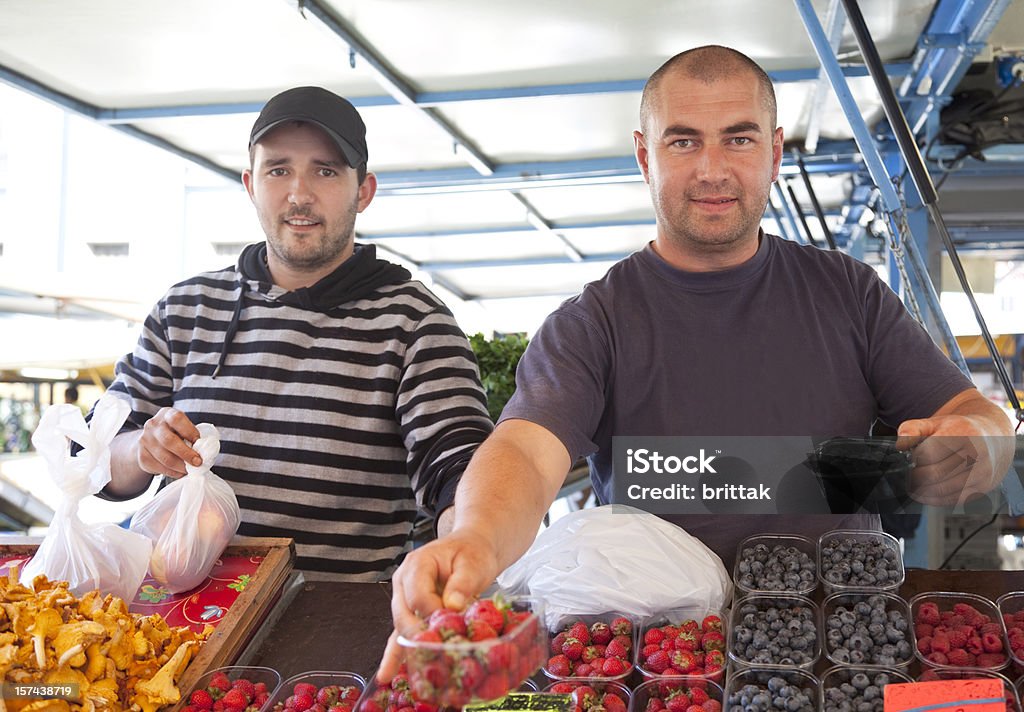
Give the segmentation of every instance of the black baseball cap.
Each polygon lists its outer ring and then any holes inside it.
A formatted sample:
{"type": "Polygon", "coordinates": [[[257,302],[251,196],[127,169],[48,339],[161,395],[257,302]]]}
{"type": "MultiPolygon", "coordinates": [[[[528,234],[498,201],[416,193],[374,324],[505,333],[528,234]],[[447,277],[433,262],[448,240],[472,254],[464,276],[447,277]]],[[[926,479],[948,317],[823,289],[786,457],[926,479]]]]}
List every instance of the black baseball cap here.
{"type": "Polygon", "coordinates": [[[253,126],[249,142],[249,149],[272,129],[287,121],[303,121],[313,123],[325,131],[336,144],[351,167],[358,168],[368,161],[368,153],[365,138],[365,126],[357,110],[349,101],[323,88],[308,86],[289,89],[273,97],[266,103],[253,126]]]}

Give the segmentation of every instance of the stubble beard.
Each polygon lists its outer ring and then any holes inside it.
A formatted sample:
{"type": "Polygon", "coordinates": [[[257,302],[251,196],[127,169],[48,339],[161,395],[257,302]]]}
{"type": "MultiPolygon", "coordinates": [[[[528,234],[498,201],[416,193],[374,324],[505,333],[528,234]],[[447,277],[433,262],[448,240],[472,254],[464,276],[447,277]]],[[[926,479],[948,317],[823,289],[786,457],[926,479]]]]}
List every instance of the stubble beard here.
{"type": "MultiPolygon", "coordinates": [[[[682,198],[674,197],[667,200],[656,194],[655,199],[655,210],[664,235],[682,250],[706,254],[723,254],[736,250],[747,242],[756,238],[759,233],[761,219],[768,200],[769,185],[751,203],[749,195],[734,188],[724,191],[737,198],[737,209],[730,215],[697,217],[698,208],[692,205],[691,201],[700,197],[701,193],[686,194],[682,198]]],[[[713,191],[704,191],[707,195],[713,191]]]]}
{"type": "Polygon", "coordinates": [[[268,218],[261,214],[260,219],[267,237],[268,248],[280,262],[296,272],[315,272],[336,261],[348,249],[354,238],[354,226],[358,209],[358,196],[346,212],[333,224],[327,224],[322,217],[309,210],[293,210],[283,215],[268,218]],[[285,235],[290,229],[284,221],[295,217],[302,217],[318,220],[322,231],[319,236],[314,234],[299,238],[285,235]]]}

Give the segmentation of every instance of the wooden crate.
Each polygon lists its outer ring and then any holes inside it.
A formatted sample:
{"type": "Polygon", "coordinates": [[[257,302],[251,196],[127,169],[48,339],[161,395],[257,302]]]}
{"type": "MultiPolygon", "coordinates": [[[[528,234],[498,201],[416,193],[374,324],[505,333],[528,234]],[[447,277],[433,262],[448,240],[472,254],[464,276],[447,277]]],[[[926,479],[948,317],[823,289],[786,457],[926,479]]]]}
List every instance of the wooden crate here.
{"type": "MultiPolygon", "coordinates": [[[[177,684],[183,697],[189,694],[200,677],[210,670],[232,664],[258,629],[280,595],[283,586],[292,569],[295,557],[294,540],[287,538],[235,537],[224,552],[224,556],[263,556],[262,560],[251,583],[239,595],[185,670],[177,684]]],[[[33,555],[42,539],[37,537],[5,537],[0,537],[0,557],[33,555]]]]}

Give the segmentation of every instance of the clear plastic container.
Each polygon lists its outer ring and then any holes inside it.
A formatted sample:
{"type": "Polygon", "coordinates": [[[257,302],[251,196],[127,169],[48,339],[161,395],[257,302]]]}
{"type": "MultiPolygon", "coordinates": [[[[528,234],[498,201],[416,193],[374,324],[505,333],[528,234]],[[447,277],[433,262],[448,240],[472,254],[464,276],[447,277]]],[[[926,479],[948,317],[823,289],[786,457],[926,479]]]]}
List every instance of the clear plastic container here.
{"type": "Polygon", "coordinates": [[[777,535],[756,535],[746,538],[738,545],[732,580],[741,594],[766,593],[792,593],[800,595],[810,595],[817,587],[816,543],[807,537],[796,535],[781,534],[777,535]],[[783,579],[780,586],[774,586],[763,580],[765,569],[771,568],[771,563],[766,567],[762,559],[766,559],[770,562],[778,562],[783,569],[783,579]],[[797,556],[798,568],[778,560],[797,556]]]}
{"type": "Polygon", "coordinates": [[[997,607],[1003,619],[1004,627],[1007,633],[1007,640],[1010,647],[1011,663],[1015,674],[1024,673],[1024,592],[1018,591],[1004,594],[996,600],[997,607]],[[1016,639],[1020,641],[1017,649],[1012,648],[1016,639]],[[1014,633],[1015,629],[1019,630],[1019,633],[1014,633]]]}
{"type": "Polygon", "coordinates": [[[873,712],[884,712],[884,698],[882,692],[886,684],[897,683],[912,683],[913,679],[903,670],[872,666],[852,666],[843,665],[830,668],[821,675],[820,682],[823,705],[829,705],[832,701],[839,707],[843,699],[859,697],[865,702],[873,702],[873,712]],[[863,687],[863,682],[855,679],[860,674],[867,675],[868,687],[875,686],[876,690],[864,692],[868,689],[863,687]],[[853,689],[843,687],[846,685],[853,685],[853,689]],[[832,698],[839,693],[838,699],[832,698]]]}
{"type": "Polygon", "coordinates": [[[273,699],[281,684],[282,679],[280,674],[272,668],[256,666],[226,666],[209,671],[200,677],[193,688],[188,691],[182,690],[182,702],[187,705],[193,692],[197,690],[206,690],[216,674],[223,673],[233,684],[236,680],[244,679],[254,684],[261,683],[265,686],[268,697],[268,702],[273,699]]]}
{"type": "Polygon", "coordinates": [[[808,457],[807,464],[814,473],[831,512],[838,514],[865,512],[876,514],[902,513],[920,506],[910,498],[908,489],[913,458],[908,451],[895,449],[896,437],[835,437],[821,443],[808,457]]]}
{"type": "Polygon", "coordinates": [[[967,667],[974,670],[992,670],[997,671],[1005,669],[1010,663],[1009,647],[1007,641],[1006,631],[999,610],[993,602],[986,598],[976,594],[955,592],[922,592],[911,598],[909,602],[912,619],[915,623],[919,621],[921,609],[924,604],[935,604],[940,614],[954,611],[954,606],[959,603],[966,603],[973,607],[981,614],[987,617],[989,622],[998,624],[999,634],[1003,645],[1004,660],[1001,664],[967,666],[951,664],[943,664],[927,657],[928,653],[921,653],[921,641],[917,636],[917,629],[915,625],[915,641],[914,652],[923,667],[940,669],[967,667]]]}
{"type": "Polygon", "coordinates": [[[834,530],[820,535],[817,545],[817,572],[826,596],[839,591],[852,590],[862,590],[898,592],[905,579],[905,569],[898,540],[883,532],[859,530],[834,530]],[[886,561],[886,581],[864,581],[865,572],[875,576],[876,572],[870,562],[863,572],[859,572],[850,552],[841,551],[848,545],[854,548],[870,547],[873,551],[881,551],[886,561]]]}
{"type": "Polygon", "coordinates": [[[632,672],[635,658],[635,650],[637,642],[637,623],[634,618],[621,612],[610,611],[598,614],[564,616],[557,621],[554,627],[548,630],[546,654],[543,669],[544,674],[551,679],[558,680],[578,678],[593,678],[622,681],[626,679],[632,672]],[[550,669],[550,658],[559,654],[554,651],[554,641],[557,635],[577,622],[583,622],[590,629],[598,622],[610,625],[616,619],[625,619],[630,621],[630,646],[627,657],[624,661],[624,671],[618,674],[586,675],[576,675],[574,664],[570,674],[564,675],[550,669]]]}
{"type": "Polygon", "coordinates": [[[759,594],[747,596],[735,602],[729,622],[728,657],[733,663],[732,667],[752,667],[811,670],[821,653],[820,613],[817,606],[807,597],[790,594],[759,594]],[[754,646],[761,650],[776,644],[780,645],[780,653],[770,653],[772,662],[767,662],[746,653],[749,646],[754,646]],[[793,648],[789,654],[784,653],[786,635],[779,635],[784,632],[802,638],[803,647],[793,648]],[[769,624],[769,631],[760,631],[755,628],[760,621],[769,624]],[[792,627],[784,621],[796,619],[800,624],[799,628],[792,627]],[[751,640],[746,640],[746,630],[752,631],[751,640]],[[773,617],[783,621],[781,626],[774,622],[773,617]]]}
{"type": "Polygon", "coordinates": [[[776,668],[751,667],[740,669],[730,669],[724,693],[723,710],[732,709],[734,705],[742,705],[745,710],[747,706],[740,698],[749,684],[772,697],[775,690],[780,684],[797,687],[801,693],[807,695],[810,704],[803,705],[792,712],[819,712],[823,709],[820,682],[812,673],[802,670],[784,670],[776,668]]]}
{"type": "Polygon", "coordinates": [[[317,691],[330,686],[337,686],[343,690],[341,699],[350,700],[354,710],[366,687],[366,680],[356,673],[344,671],[312,671],[294,675],[283,681],[264,708],[268,712],[281,712],[284,708],[285,701],[294,694],[295,686],[300,683],[312,684],[317,691]],[[350,692],[347,688],[353,689],[354,693],[350,692]]]}
{"type": "MultiPolygon", "coordinates": [[[[710,699],[715,700],[724,706],[724,690],[721,685],[704,677],[686,676],[679,677],[675,676],[649,680],[639,685],[633,690],[629,708],[629,712],[645,712],[651,699],[659,699],[664,700],[672,695],[685,694],[692,699],[695,690],[701,690],[710,699]]],[[[705,699],[698,691],[699,699],[705,699]]]]}
{"type": "Polygon", "coordinates": [[[939,680],[948,680],[990,678],[998,679],[1003,681],[1007,712],[1022,712],[1021,701],[1016,686],[1004,675],[993,670],[985,670],[977,668],[948,668],[944,669],[924,669],[917,678],[917,682],[923,682],[939,680]]]}
{"type": "Polygon", "coordinates": [[[444,706],[460,707],[473,702],[482,702],[497,699],[514,690],[540,667],[546,658],[546,637],[543,621],[543,604],[536,598],[521,596],[504,599],[511,610],[528,613],[525,619],[505,631],[497,638],[475,642],[430,642],[414,641],[399,635],[398,641],[404,652],[410,685],[413,692],[421,701],[444,706]]]}
{"type": "Polygon", "coordinates": [[[573,695],[573,703],[586,711],[596,703],[609,712],[621,712],[629,708],[632,694],[630,688],[621,682],[609,680],[587,679],[572,679],[570,680],[555,680],[542,689],[542,693],[567,694],[573,695]],[[587,687],[588,691],[580,694],[589,695],[592,689],[597,698],[592,698],[594,702],[586,703],[577,699],[577,690],[587,687]],[[621,706],[616,703],[606,700],[608,694],[617,697],[622,702],[621,706]],[[612,704],[610,710],[608,704],[612,704]]]}
{"type": "Polygon", "coordinates": [[[821,607],[822,614],[821,627],[824,651],[828,660],[837,665],[878,666],[905,670],[914,659],[915,640],[909,606],[903,598],[888,592],[847,591],[833,594],[823,601],[821,607]],[[832,644],[832,630],[841,631],[851,617],[846,615],[847,621],[843,621],[844,613],[851,614],[854,628],[863,623],[866,629],[871,625],[873,610],[864,611],[864,605],[874,608],[873,604],[883,605],[886,615],[883,634],[889,633],[890,623],[893,629],[891,638],[887,637],[885,644],[869,639],[867,653],[862,660],[844,659],[839,652],[839,646],[832,644]],[[892,651],[895,661],[883,661],[878,658],[886,652],[882,650],[884,645],[892,645],[896,650],[892,651]],[[901,637],[894,634],[901,633],[901,637]]]}
{"type": "MultiPolygon", "coordinates": [[[[701,607],[682,607],[663,611],[642,619],[637,629],[635,664],[643,679],[647,680],[665,676],[679,676],[674,672],[656,672],[646,667],[643,652],[646,637],[649,630],[669,625],[678,626],[689,620],[695,621],[701,627],[706,617],[713,615],[718,617],[722,624],[723,647],[721,649],[723,659],[722,664],[723,671],[727,662],[726,649],[728,645],[728,611],[701,607]]],[[[693,676],[707,676],[720,682],[724,676],[721,671],[710,676],[703,673],[686,672],[681,674],[693,676]]],[[[697,635],[697,649],[705,652],[701,641],[704,631],[699,627],[697,635]]]]}

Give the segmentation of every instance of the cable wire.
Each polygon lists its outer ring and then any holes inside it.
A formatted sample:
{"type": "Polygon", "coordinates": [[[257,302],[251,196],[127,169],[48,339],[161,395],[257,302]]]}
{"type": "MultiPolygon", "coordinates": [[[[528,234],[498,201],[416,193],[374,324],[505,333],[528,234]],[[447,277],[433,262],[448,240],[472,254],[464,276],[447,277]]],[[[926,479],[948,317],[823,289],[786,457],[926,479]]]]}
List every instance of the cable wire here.
{"type": "Polygon", "coordinates": [[[946,558],[938,568],[940,570],[945,569],[952,559],[967,542],[981,531],[992,524],[999,515],[998,510],[988,521],[978,527],[964,538],[946,558]]]}

